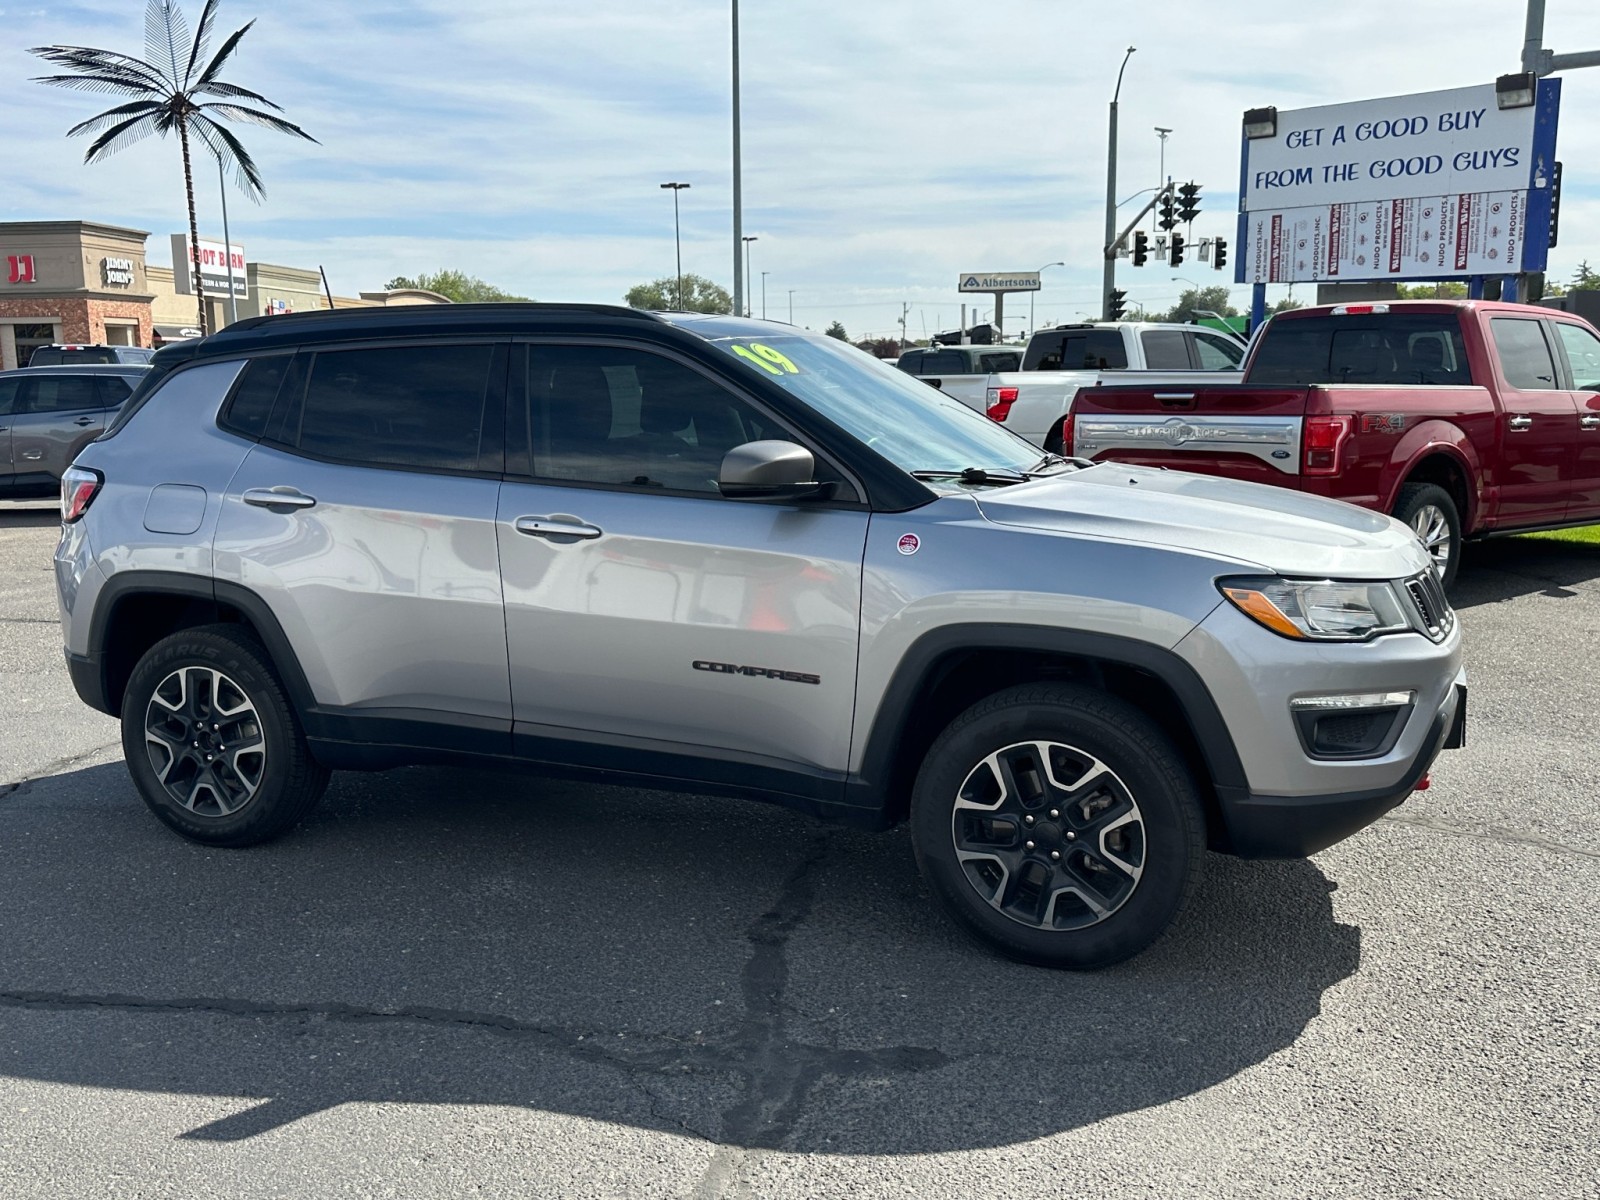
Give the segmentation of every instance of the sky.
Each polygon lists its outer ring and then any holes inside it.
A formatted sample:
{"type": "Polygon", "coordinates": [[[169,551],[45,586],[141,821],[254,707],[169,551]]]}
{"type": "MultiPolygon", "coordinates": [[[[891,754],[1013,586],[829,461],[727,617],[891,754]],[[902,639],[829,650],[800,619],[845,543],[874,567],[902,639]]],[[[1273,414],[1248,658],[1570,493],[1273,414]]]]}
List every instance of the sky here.
{"type": "MultiPolygon", "coordinates": [[[[1235,236],[1241,112],[1265,104],[1290,109],[1486,83],[1519,67],[1525,9],[1520,0],[1371,0],[1220,7],[1150,0],[1091,5],[1081,0],[743,0],[740,6],[743,191],[755,314],[820,329],[837,319],[854,338],[906,333],[913,338],[957,326],[963,299],[956,289],[962,273],[1046,270],[1032,305],[1038,326],[1098,314],[1106,180],[1107,106],[1126,47],[1136,45],[1121,86],[1118,200],[1158,182],[1159,126],[1167,126],[1166,173],[1203,185],[1194,237],[1235,236]]],[[[452,267],[542,301],[620,303],[629,286],[674,273],[673,204],[661,181],[689,181],[680,198],[683,267],[732,289],[730,0],[222,0],[218,34],[255,20],[223,78],[269,96],[320,143],[314,146],[250,125],[236,130],[263,171],[268,197],[259,207],[230,191],[231,235],[251,260],[326,269],[336,295],[380,289],[393,277],[452,267]]],[[[149,262],[170,262],[167,236],[187,224],[177,142],[149,139],[91,166],[65,130],[118,99],[28,82],[51,69],[25,48],[74,43],[142,54],[144,0],[0,0],[0,103],[7,151],[0,220],[86,219],[150,230],[149,262]]],[[[1600,266],[1600,68],[1566,73],[1558,154],[1565,164],[1560,246],[1551,251],[1550,277],[1568,279],[1583,259],[1600,266]]],[[[1231,283],[1231,274],[1191,260],[1180,266],[1118,264],[1118,285],[1151,310],[1170,306],[1189,284],[1231,283]]],[[[1600,3],[1548,0],[1544,44],[1558,52],[1600,50],[1600,3]]],[[[196,163],[201,236],[221,240],[219,185],[214,164],[196,163]]],[[[1028,295],[1006,299],[1007,332],[1030,328],[1028,295]]],[[[1247,307],[1249,288],[1234,286],[1233,303],[1247,307]]],[[[181,0],[192,23],[202,0],[181,0]]]]}

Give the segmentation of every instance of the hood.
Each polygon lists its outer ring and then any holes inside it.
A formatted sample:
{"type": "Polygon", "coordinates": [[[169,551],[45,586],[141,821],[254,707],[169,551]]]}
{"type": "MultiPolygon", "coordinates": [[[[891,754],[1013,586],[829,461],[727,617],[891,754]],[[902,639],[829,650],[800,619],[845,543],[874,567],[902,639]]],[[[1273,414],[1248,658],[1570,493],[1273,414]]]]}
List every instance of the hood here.
{"type": "Polygon", "coordinates": [[[974,494],[983,516],[995,523],[1183,549],[1284,575],[1358,579],[1401,578],[1421,572],[1431,561],[1411,529],[1390,517],[1345,503],[1272,486],[1203,475],[1110,463],[974,494]]]}

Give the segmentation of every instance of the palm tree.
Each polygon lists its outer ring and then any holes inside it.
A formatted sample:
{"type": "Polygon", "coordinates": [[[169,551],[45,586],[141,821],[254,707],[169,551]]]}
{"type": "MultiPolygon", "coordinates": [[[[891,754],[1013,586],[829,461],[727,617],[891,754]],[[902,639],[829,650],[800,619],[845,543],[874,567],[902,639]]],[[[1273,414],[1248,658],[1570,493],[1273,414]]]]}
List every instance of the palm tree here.
{"type": "Polygon", "coordinates": [[[133,98],[72,127],[67,135],[98,134],[85,155],[85,163],[93,163],[153,134],[176,131],[181,146],[189,219],[192,276],[202,334],[208,332],[200,265],[190,146],[191,133],[208,147],[223,167],[233,166],[240,190],[257,203],[266,195],[259,171],[239,140],[218,118],[255,124],[315,142],[303,129],[271,113],[235,102],[244,100],[281,113],[281,107],[255,92],[218,79],[218,74],[255,21],[234,32],[202,69],[219,0],[206,0],[192,41],[186,19],[173,0],[149,0],[145,16],[145,58],[141,59],[112,51],[74,46],[39,47],[30,52],[72,73],[35,78],[36,82],[133,98]]]}

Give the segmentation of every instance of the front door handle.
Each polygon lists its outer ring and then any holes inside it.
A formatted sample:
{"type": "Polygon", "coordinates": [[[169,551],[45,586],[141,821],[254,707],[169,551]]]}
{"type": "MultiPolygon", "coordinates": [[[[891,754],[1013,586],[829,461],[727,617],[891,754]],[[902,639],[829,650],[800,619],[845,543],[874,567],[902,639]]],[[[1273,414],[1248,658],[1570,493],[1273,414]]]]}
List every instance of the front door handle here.
{"type": "Polygon", "coordinates": [[[525,516],[516,518],[513,524],[516,531],[524,535],[547,538],[570,538],[586,540],[598,538],[604,533],[600,528],[563,514],[550,516],[525,516]]]}
{"type": "Polygon", "coordinates": [[[81,427],[85,427],[95,423],[95,419],[90,417],[81,417],[75,420],[74,424],[81,427]]]}
{"type": "Polygon", "coordinates": [[[271,509],[300,509],[312,507],[316,504],[315,498],[305,495],[290,487],[277,487],[269,489],[249,489],[244,492],[242,498],[246,504],[271,509]]]}
{"type": "Polygon", "coordinates": [[[1513,431],[1524,431],[1530,428],[1533,422],[1532,417],[1528,416],[1512,416],[1508,422],[1509,428],[1513,431]]]}
{"type": "Polygon", "coordinates": [[[1580,424],[1582,428],[1589,429],[1600,428],[1600,416],[1592,415],[1585,415],[1580,417],[1580,424]]]}

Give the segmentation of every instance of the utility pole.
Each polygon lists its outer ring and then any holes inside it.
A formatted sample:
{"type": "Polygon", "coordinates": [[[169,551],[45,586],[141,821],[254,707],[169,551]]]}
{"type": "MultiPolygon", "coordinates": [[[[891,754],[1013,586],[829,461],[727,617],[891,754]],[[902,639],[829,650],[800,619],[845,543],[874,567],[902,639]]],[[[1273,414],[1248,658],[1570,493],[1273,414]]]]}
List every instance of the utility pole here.
{"type": "Polygon", "coordinates": [[[907,317],[909,312],[910,303],[903,303],[902,314],[899,323],[901,328],[900,347],[902,355],[906,348],[907,339],[906,334],[907,317]]]}
{"type": "MultiPolygon", "coordinates": [[[[1153,127],[1160,140],[1159,155],[1158,185],[1157,191],[1164,187],[1166,180],[1164,168],[1164,160],[1165,148],[1168,136],[1173,130],[1169,127],[1153,127]]],[[[1152,228],[1152,235],[1157,228],[1153,219],[1152,228]]]]}
{"type": "Polygon", "coordinates": [[[1111,294],[1115,287],[1116,227],[1116,181],[1118,106],[1121,84],[1128,60],[1137,48],[1129,45],[1118,73],[1116,85],[1109,109],[1107,180],[1105,217],[1105,239],[1102,296],[1102,319],[1110,320],[1111,294]]]}
{"type": "Polygon", "coordinates": [[[745,249],[742,231],[742,199],[740,121],[739,9],[738,0],[732,0],[732,127],[733,275],[733,309],[735,316],[745,313],[740,258],[745,249]]]}
{"type": "Polygon", "coordinates": [[[788,297],[789,323],[792,327],[794,323],[794,314],[793,303],[794,289],[788,290],[788,297]]]}
{"type": "Polygon", "coordinates": [[[766,277],[770,272],[765,270],[760,273],[761,279],[761,298],[762,318],[764,321],[767,317],[766,302],[766,277]]]}

